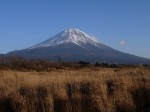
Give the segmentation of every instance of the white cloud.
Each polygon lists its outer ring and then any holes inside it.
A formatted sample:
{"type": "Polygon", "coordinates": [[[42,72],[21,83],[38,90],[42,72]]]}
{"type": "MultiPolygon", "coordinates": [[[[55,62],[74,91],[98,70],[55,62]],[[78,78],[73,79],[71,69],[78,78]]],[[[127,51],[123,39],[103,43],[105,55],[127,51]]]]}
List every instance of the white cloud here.
{"type": "Polygon", "coordinates": [[[120,46],[123,46],[127,44],[128,43],[124,40],[121,40],[119,43],[120,46]]]}

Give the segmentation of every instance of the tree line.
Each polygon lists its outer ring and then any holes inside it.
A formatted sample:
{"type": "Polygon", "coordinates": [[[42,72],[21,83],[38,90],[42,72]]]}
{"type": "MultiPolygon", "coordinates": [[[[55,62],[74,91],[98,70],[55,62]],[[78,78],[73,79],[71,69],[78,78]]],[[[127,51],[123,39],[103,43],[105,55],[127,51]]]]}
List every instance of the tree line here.
{"type": "MultiPolygon", "coordinates": [[[[85,67],[106,67],[115,68],[119,67],[130,66],[128,67],[132,66],[132,67],[136,65],[120,65],[107,63],[98,63],[100,62],[92,63],[84,61],[72,62],[67,62],[61,61],[59,60],[54,62],[54,61],[45,60],[37,59],[27,59],[20,56],[1,56],[0,59],[0,70],[8,69],[21,70],[29,70],[44,71],[48,71],[52,69],[64,69],[68,68],[75,69],[79,69],[85,67]]],[[[141,65],[144,66],[149,66],[147,65],[141,65]]]]}

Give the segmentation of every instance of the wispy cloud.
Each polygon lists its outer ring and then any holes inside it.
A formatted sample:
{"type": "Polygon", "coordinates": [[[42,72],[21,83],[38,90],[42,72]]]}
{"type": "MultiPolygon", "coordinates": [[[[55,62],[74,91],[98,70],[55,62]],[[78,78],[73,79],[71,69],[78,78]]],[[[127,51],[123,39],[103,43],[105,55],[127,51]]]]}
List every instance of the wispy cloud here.
{"type": "Polygon", "coordinates": [[[123,46],[127,44],[127,41],[123,40],[122,39],[119,43],[120,46],[123,46]]]}

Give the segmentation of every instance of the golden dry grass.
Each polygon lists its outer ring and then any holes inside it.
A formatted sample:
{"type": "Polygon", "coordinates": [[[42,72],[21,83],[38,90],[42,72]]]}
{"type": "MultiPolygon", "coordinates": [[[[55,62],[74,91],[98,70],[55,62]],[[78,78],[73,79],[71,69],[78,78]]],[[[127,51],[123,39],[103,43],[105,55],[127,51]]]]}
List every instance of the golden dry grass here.
{"type": "Polygon", "coordinates": [[[50,72],[39,72],[31,71],[33,72],[8,71],[10,70],[4,71],[0,71],[0,112],[149,112],[150,106],[150,70],[143,68],[121,68],[123,69],[115,68],[116,69],[108,68],[99,68],[95,69],[85,68],[84,69],[74,70],[53,70],[50,72]]]}

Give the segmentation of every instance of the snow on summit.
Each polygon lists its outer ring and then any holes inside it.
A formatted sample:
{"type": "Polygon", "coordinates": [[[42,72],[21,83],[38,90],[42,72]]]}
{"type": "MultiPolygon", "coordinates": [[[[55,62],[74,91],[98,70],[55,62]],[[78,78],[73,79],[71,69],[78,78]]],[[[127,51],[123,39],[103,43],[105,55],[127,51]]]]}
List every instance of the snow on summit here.
{"type": "Polygon", "coordinates": [[[83,44],[91,44],[95,46],[97,46],[98,43],[101,43],[92,37],[94,36],[91,36],[77,29],[68,29],[66,30],[65,30],[58,34],[45,41],[30,48],[28,49],[32,49],[42,47],[56,46],[62,44],[68,43],[72,43],[82,47],[83,44]]]}

